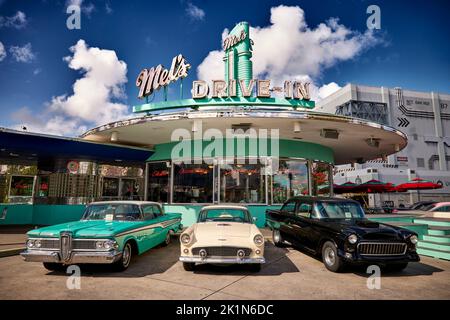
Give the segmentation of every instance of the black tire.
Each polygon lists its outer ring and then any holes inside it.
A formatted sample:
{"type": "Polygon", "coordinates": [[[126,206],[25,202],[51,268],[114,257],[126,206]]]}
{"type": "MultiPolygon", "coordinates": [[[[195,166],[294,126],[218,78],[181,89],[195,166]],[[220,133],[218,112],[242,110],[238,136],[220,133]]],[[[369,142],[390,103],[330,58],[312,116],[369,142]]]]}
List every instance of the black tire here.
{"type": "Polygon", "coordinates": [[[43,262],[43,265],[47,270],[52,271],[62,271],[66,268],[65,267],[63,264],[59,263],[43,262]]]}
{"type": "Polygon", "coordinates": [[[260,272],[261,270],[261,264],[257,263],[259,264],[252,264],[250,265],[250,269],[251,271],[257,273],[255,272],[260,272]]]}
{"type": "Polygon", "coordinates": [[[273,229],[272,237],[274,245],[278,247],[283,247],[284,245],[284,241],[280,232],[278,229],[273,229]]]}
{"type": "Polygon", "coordinates": [[[168,246],[170,244],[171,240],[172,230],[170,230],[167,232],[164,242],[160,245],[164,246],[168,246]]]}
{"type": "Polygon", "coordinates": [[[133,253],[133,248],[131,244],[131,242],[127,242],[124,246],[121,257],[118,261],[113,264],[113,268],[117,271],[122,271],[126,270],[129,266],[130,265],[133,253]]]}
{"type": "Polygon", "coordinates": [[[407,261],[406,263],[402,263],[388,264],[385,268],[386,271],[391,272],[389,271],[398,272],[403,271],[408,265],[407,261]]]}
{"type": "Polygon", "coordinates": [[[332,242],[330,241],[326,241],[322,247],[322,260],[326,268],[330,271],[334,272],[338,272],[342,271],[344,267],[344,263],[340,257],[338,256],[337,251],[336,245],[332,242]]]}
{"type": "Polygon", "coordinates": [[[195,263],[189,262],[183,262],[183,267],[185,271],[194,271],[195,267],[195,263]]]}

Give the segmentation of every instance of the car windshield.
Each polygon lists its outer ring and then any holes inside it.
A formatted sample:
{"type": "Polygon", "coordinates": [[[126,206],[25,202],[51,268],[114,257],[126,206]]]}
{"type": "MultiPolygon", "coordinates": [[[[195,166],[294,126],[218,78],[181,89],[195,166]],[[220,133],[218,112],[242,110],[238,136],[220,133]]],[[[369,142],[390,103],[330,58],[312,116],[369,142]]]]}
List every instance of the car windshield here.
{"type": "Polygon", "coordinates": [[[316,215],[320,218],[347,219],[358,218],[365,218],[364,212],[360,204],[353,202],[347,202],[343,201],[335,202],[321,201],[314,204],[314,210],[316,211],[316,215]]]}
{"type": "Polygon", "coordinates": [[[114,220],[119,221],[132,221],[141,219],[141,214],[138,205],[128,204],[94,204],[87,207],[82,219],[85,220],[105,220],[110,221],[114,220]]]}
{"type": "Polygon", "coordinates": [[[208,222],[212,221],[219,222],[236,222],[251,223],[252,220],[248,211],[239,209],[220,208],[216,209],[210,209],[204,210],[200,213],[199,217],[198,222],[208,222]]]}
{"type": "Polygon", "coordinates": [[[429,211],[434,208],[437,204],[435,203],[431,204],[430,204],[420,208],[418,209],[424,211],[429,211]]]}

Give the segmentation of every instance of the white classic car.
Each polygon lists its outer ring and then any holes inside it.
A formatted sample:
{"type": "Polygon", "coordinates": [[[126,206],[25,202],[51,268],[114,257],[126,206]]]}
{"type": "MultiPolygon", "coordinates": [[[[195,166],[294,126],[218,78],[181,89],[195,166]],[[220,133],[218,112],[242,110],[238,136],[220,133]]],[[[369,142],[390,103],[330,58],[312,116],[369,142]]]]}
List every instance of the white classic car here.
{"type": "Polygon", "coordinates": [[[264,252],[264,237],[256,226],[247,208],[242,206],[214,205],[203,207],[199,214],[198,221],[183,232],[180,237],[181,247],[181,255],[179,260],[183,262],[184,270],[189,271],[194,270],[196,263],[224,264],[251,264],[253,271],[259,271],[262,263],[265,263],[264,252]]]}

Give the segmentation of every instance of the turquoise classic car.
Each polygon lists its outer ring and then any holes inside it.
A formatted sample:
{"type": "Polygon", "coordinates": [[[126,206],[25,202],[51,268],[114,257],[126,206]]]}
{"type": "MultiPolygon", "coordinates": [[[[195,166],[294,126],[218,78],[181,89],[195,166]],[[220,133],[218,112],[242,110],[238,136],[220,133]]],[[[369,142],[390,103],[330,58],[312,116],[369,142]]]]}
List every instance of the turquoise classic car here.
{"type": "Polygon", "coordinates": [[[49,270],[56,270],[71,264],[111,264],[119,271],[127,269],[133,255],[139,255],[158,245],[169,245],[172,234],[182,229],[180,214],[166,214],[159,203],[138,201],[111,201],[109,202],[95,202],[88,205],[81,220],[32,230],[27,233],[28,237],[26,244],[27,249],[21,254],[25,261],[36,262],[43,262],[45,268],[49,270]]]}

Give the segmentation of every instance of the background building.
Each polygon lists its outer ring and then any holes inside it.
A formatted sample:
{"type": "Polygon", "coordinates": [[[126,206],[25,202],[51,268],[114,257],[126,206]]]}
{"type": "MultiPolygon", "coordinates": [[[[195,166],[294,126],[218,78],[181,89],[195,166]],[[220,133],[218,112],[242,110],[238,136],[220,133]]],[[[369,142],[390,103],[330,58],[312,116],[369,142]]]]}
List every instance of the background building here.
{"type": "Polygon", "coordinates": [[[369,196],[369,202],[376,207],[388,198],[395,201],[397,205],[401,203],[411,203],[418,200],[434,199],[439,200],[450,200],[450,95],[431,92],[421,92],[405,90],[399,88],[373,87],[349,84],[325,99],[317,103],[316,111],[360,118],[391,126],[407,134],[408,138],[408,146],[399,152],[384,158],[363,163],[357,161],[353,164],[336,167],[334,178],[335,183],[339,184],[348,181],[354,182],[358,177],[364,182],[371,179],[377,179],[384,182],[401,183],[416,177],[443,183],[443,189],[424,191],[411,191],[407,193],[391,194],[387,196],[373,195],[369,196]]]}

